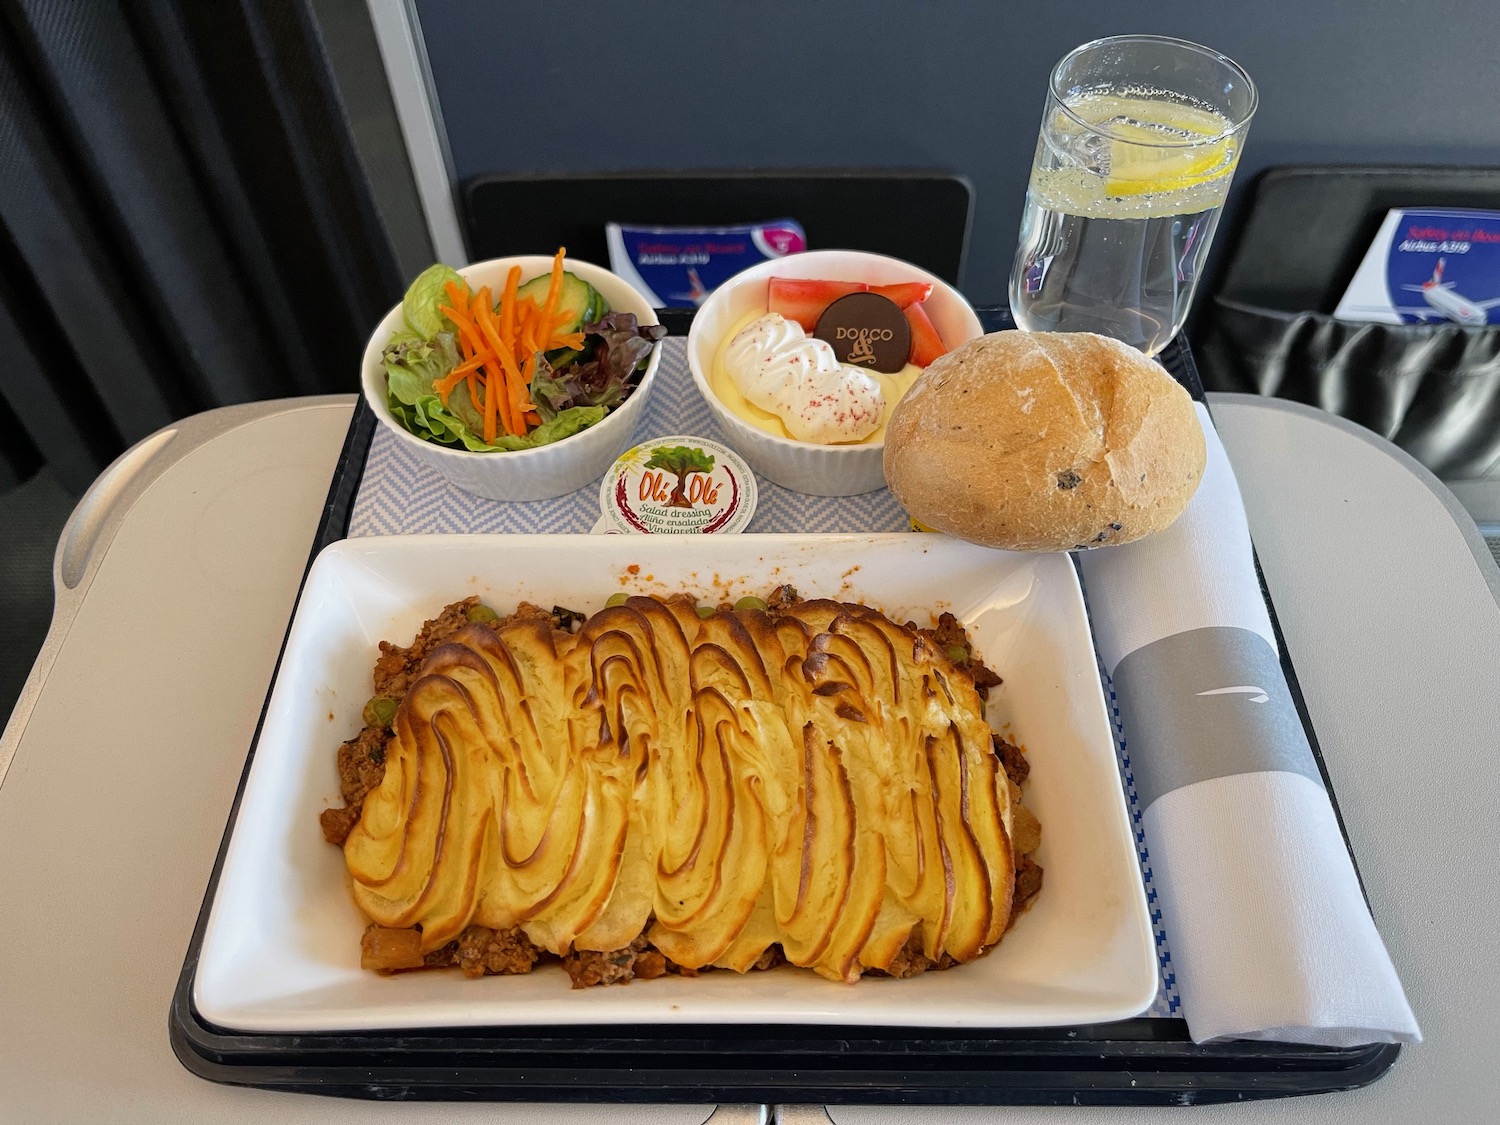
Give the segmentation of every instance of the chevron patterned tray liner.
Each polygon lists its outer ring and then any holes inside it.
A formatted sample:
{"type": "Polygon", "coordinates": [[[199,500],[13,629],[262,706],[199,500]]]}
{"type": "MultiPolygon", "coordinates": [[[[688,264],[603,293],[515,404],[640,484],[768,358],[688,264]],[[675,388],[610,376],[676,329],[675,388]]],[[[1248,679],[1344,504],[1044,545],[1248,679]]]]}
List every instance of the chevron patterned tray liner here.
{"type": "MultiPolygon", "coordinates": [[[[349,537],[436,533],[588,533],[601,515],[597,481],[569,495],[551,501],[508,503],[481,498],[462,491],[411,454],[383,425],[376,427],[350,520],[349,537]]],[[[887,490],[851,497],[823,497],[801,494],[759,478],[759,503],[747,531],[766,533],[840,533],[908,531],[907,514],[887,490]]],[[[674,434],[692,434],[730,444],[699,393],[688,369],[685,338],[672,337],[664,340],[662,362],[647,406],[634,436],[637,442],[674,434]]],[[[1150,867],[1128,755],[1111,684],[1104,678],[1123,780],[1128,795],[1161,968],[1161,989],[1147,1016],[1180,1016],[1180,1003],[1150,867]]]]}

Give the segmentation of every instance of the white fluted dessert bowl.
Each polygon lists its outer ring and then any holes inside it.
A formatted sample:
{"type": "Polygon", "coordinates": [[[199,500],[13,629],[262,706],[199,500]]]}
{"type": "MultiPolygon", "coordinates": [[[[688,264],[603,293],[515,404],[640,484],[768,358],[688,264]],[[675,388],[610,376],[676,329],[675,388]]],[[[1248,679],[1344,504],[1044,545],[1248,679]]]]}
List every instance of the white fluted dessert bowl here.
{"type": "Polygon", "coordinates": [[[693,378],[728,441],[759,475],[794,491],[825,496],[857,495],[884,488],[883,440],[846,444],[815,444],[767,432],[740,417],[714,392],[712,375],[715,359],[725,340],[753,311],[767,311],[769,282],[773,277],[863,282],[873,286],[915,281],[932,284],[932,293],[921,305],[949,351],[984,333],[976,312],[960,292],[928,271],[898,259],[863,251],[826,250],[805,252],[765,262],[744,271],[719,286],[696,313],[688,339],[688,361],[693,378]]]}

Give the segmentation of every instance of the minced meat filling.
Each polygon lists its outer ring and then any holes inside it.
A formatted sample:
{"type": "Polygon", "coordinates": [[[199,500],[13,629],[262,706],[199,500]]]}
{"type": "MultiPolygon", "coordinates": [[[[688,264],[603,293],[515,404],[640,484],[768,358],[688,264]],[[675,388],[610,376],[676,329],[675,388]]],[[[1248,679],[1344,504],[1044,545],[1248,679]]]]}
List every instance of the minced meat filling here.
{"type": "Polygon", "coordinates": [[[1043,869],[1027,855],[1020,855],[1017,862],[1016,881],[1012,903],[1011,924],[1030,903],[1040,891],[1043,879],[1043,869]]]}
{"type": "Polygon", "coordinates": [[[948,612],[942,612],[935,627],[925,629],[917,627],[914,622],[907,622],[908,627],[914,629],[946,653],[960,648],[966,656],[964,660],[954,662],[972,677],[977,692],[981,699],[987,699],[989,689],[1002,683],[1002,679],[973,654],[966,630],[954,615],[948,612]]]}
{"type": "Polygon", "coordinates": [[[374,669],[374,694],[399,701],[415,678],[420,666],[431,652],[469,622],[467,613],[479,604],[478,597],[470,597],[445,607],[437,617],[426,622],[410,646],[405,648],[383,641],[379,644],[380,654],[374,669]]]}
{"type": "MultiPolygon", "coordinates": [[[[497,930],[475,924],[441,948],[422,955],[418,929],[396,930],[370,925],[362,938],[362,967],[386,973],[418,969],[459,967],[467,977],[529,973],[538,962],[560,962],[575,988],[656,978],[671,973],[695,977],[699,971],[680,967],[651,946],[643,932],[625,949],[605,952],[574,950],[559,958],[533,945],[520,926],[497,930]]],[[[383,781],[390,725],[370,723],[338,749],[337,766],[345,807],[324,809],[319,819],[327,842],[341,847],[361,816],[364,799],[383,781]]],[[[401,647],[382,640],[373,676],[375,697],[399,703],[430,653],[471,620],[471,612],[481,605],[476,596],[451,604],[423,626],[409,647],[401,647]]],[[[958,665],[972,676],[981,698],[1002,680],[973,656],[964,627],[950,613],[942,613],[934,629],[909,626],[941,648],[962,647],[970,658],[958,665]]],[[[903,979],[931,969],[946,969],[954,963],[945,952],[935,963],[922,953],[920,936],[915,931],[884,973],[903,979]]],[[[1011,925],[1041,889],[1042,868],[1018,850],[1011,925]]],[[[1031,767],[1023,751],[997,734],[992,741],[1015,796],[1031,767]]],[[[523,601],[512,614],[492,621],[496,627],[519,620],[548,619],[557,624],[557,613],[523,601]]],[[[771,612],[791,608],[802,600],[792,586],[781,586],[766,599],[771,612]]],[[[775,944],[751,967],[759,971],[781,964],[786,958],[775,944]]]]}
{"type": "MultiPolygon", "coordinates": [[[[922,942],[920,934],[915,931],[910,936],[903,947],[892,960],[890,966],[884,971],[886,975],[901,979],[906,979],[932,969],[942,970],[951,967],[953,960],[947,953],[941,953],[939,959],[935,962],[922,953],[922,942]]],[[[876,973],[880,970],[870,970],[876,973]]]]}
{"type": "Polygon", "coordinates": [[[670,967],[676,969],[661,953],[651,948],[644,934],[640,934],[625,949],[607,952],[574,950],[560,959],[575,989],[602,984],[623,983],[633,979],[653,979],[664,975],[670,967]]]}
{"type": "Polygon", "coordinates": [[[518,926],[499,931],[475,924],[464,930],[456,940],[425,956],[423,967],[459,967],[467,977],[474,978],[486,975],[510,975],[528,973],[544,952],[534,946],[518,926]]]}
{"type": "Polygon", "coordinates": [[[1030,764],[1023,751],[996,733],[993,737],[993,747],[1010,782],[1017,786],[1023,785],[1029,776],[1030,764]]]}

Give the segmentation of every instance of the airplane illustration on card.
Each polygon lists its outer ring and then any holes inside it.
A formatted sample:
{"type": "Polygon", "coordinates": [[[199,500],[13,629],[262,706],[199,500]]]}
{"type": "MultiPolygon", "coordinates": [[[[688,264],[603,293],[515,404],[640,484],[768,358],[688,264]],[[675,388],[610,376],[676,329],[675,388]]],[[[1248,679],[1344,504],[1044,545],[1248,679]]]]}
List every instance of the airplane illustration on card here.
{"type": "Polygon", "coordinates": [[[694,307],[701,306],[706,299],[710,292],[704,284],[695,268],[689,266],[686,272],[689,280],[690,290],[685,293],[674,293],[668,294],[672,299],[689,303],[694,307]]]}
{"type": "Polygon", "coordinates": [[[1472,300],[1457,292],[1453,282],[1442,282],[1446,259],[1439,258],[1430,279],[1419,285],[1403,285],[1402,289],[1421,293],[1426,306],[1397,306],[1397,311],[1408,313],[1425,319],[1441,317],[1465,326],[1475,327],[1487,325],[1489,319],[1487,310],[1500,304],[1500,298],[1481,301],[1472,300]]]}

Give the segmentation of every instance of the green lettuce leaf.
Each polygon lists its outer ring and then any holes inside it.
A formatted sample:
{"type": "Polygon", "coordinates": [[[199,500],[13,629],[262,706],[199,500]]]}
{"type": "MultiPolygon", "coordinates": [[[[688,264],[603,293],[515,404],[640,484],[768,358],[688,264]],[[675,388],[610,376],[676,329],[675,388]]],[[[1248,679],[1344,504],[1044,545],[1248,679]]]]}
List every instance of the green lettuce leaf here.
{"type": "Polygon", "coordinates": [[[399,333],[390,340],[383,353],[383,360],[389,378],[394,368],[398,368],[431,390],[432,383],[452,370],[460,361],[456,335],[452,330],[439,332],[427,340],[410,332],[399,333]]]}
{"type": "Polygon", "coordinates": [[[412,331],[424,339],[431,339],[452,326],[439,310],[439,306],[449,302],[443,287],[450,281],[455,282],[463,291],[468,292],[467,284],[459,274],[448,266],[438,263],[424,270],[410,285],[403,299],[403,310],[406,323],[412,331]]]}
{"type": "Polygon", "coordinates": [[[508,436],[497,440],[503,443],[500,448],[513,449],[533,448],[551,443],[573,435],[596,424],[605,417],[607,410],[602,407],[574,407],[559,413],[552,419],[543,423],[524,437],[508,436]]]}
{"type": "Polygon", "coordinates": [[[426,390],[413,394],[414,381],[391,379],[388,403],[393,414],[408,431],[420,438],[440,444],[480,452],[515,451],[539,447],[573,435],[599,422],[607,414],[603,407],[576,407],[561,412],[523,437],[499,435],[493,444],[483,441],[483,419],[471,403],[464,383],[454,388],[446,408],[428,383],[426,390]]]}
{"type": "Polygon", "coordinates": [[[398,333],[388,344],[383,354],[384,367],[387,375],[389,401],[415,407],[426,397],[436,398],[434,383],[459,363],[459,353],[454,332],[438,332],[431,340],[423,339],[412,332],[398,333]]]}

